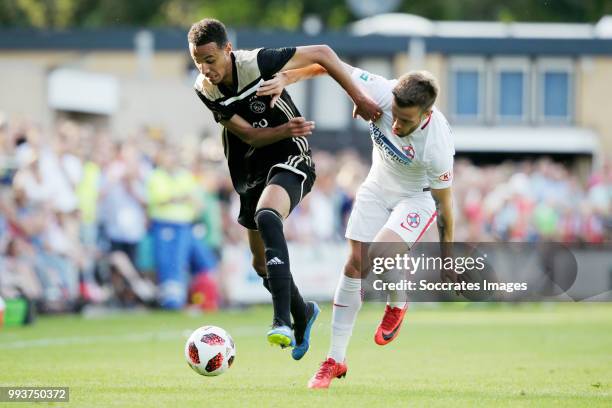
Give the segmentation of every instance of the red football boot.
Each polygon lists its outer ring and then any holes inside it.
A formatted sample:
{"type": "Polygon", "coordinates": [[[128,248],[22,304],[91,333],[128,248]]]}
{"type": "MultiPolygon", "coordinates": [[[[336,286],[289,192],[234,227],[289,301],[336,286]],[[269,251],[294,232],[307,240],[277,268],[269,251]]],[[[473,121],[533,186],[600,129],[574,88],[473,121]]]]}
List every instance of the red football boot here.
{"type": "Polygon", "coordinates": [[[399,333],[403,319],[408,307],[408,303],[404,308],[393,307],[393,308],[387,305],[385,309],[385,313],[381,322],[376,331],[374,338],[377,345],[385,345],[395,339],[399,333]]]}
{"type": "Polygon", "coordinates": [[[346,363],[337,363],[333,358],[329,358],[322,363],[317,372],[308,382],[308,388],[315,389],[328,388],[331,382],[335,378],[341,378],[345,377],[348,369],[346,363]]]}

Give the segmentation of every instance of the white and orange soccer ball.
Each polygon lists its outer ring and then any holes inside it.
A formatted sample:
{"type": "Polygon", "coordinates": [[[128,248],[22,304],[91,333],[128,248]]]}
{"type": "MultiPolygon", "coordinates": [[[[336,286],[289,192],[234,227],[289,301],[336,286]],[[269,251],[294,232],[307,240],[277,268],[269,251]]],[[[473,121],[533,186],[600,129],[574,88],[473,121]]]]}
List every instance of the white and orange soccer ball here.
{"type": "Polygon", "coordinates": [[[185,357],[190,367],[196,372],[204,376],[217,376],[223,373],[232,366],[235,358],[236,350],[234,342],[230,335],[222,328],[215,326],[204,326],[195,330],[188,339],[185,346],[185,357]]]}

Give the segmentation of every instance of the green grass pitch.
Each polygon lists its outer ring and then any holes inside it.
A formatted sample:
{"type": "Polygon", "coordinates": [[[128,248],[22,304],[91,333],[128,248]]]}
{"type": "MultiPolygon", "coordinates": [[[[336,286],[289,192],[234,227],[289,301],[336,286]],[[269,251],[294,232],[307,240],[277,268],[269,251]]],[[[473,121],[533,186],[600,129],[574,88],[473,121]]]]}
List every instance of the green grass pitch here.
{"type": "MultiPolygon", "coordinates": [[[[324,357],[329,343],[330,305],[325,305],[313,332],[313,345],[302,361],[292,361],[290,351],[271,347],[266,342],[265,335],[271,316],[271,308],[262,306],[240,311],[230,311],[207,315],[155,312],[143,314],[121,314],[87,319],[75,316],[43,317],[32,327],[4,329],[0,331],[0,386],[70,386],[70,402],[50,404],[56,406],[186,407],[191,406],[321,407],[488,406],[612,406],[612,304],[582,304],[478,305],[474,304],[412,305],[398,339],[384,348],[373,344],[373,333],[381,315],[382,304],[366,304],[360,314],[348,355],[349,370],[346,379],[334,380],[329,390],[308,390],[305,385],[324,357]],[[236,342],[237,352],[235,363],[226,374],[215,378],[200,377],[188,367],[183,355],[184,342],[190,331],[204,324],[218,325],[228,330],[236,342]]],[[[8,407],[28,405],[5,403],[8,407]]]]}

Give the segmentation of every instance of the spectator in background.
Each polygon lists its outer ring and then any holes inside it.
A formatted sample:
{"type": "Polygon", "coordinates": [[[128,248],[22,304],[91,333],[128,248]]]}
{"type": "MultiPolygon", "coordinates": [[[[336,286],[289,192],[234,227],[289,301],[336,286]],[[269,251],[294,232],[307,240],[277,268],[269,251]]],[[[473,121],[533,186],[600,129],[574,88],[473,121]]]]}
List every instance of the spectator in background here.
{"type": "Polygon", "coordinates": [[[218,173],[213,166],[206,166],[206,162],[203,158],[194,161],[193,172],[198,183],[200,206],[195,222],[193,230],[195,238],[201,241],[204,245],[212,250],[217,260],[221,259],[221,252],[223,241],[223,233],[221,201],[219,195],[219,180],[222,175],[218,173]]]}
{"type": "Polygon", "coordinates": [[[113,159],[104,170],[102,177],[100,211],[102,224],[106,235],[110,242],[110,252],[117,251],[125,253],[133,264],[136,265],[136,253],[139,241],[145,236],[147,224],[145,207],[146,203],[146,185],[140,169],[140,159],[136,150],[130,143],[123,143],[115,146],[113,159]]]}
{"type": "MultiPolygon", "coordinates": [[[[9,226],[10,233],[12,237],[9,243],[9,254],[33,265],[39,280],[44,290],[45,308],[52,311],[65,311],[73,309],[77,304],[79,296],[79,271],[73,257],[79,251],[74,249],[69,240],[63,233],[54,212],[28,200],[25,189],[17,182],[13,186],[13,200],[5,210],[9,226]]],[[[15,179],[19,180],[19,172],[15,179]]]]}
{"type": "MultiPolygon", "coordinates": [[[[78,180],[80,171],[77,162],[79,160],[70,154],[66,161],[72,169],[68,170],[65,166],[64,159],[63,145],[61,141],[53,138],[42,140],[35,139],[41,139],[39,135],[33,139],[28,134],[28,141],[37,150],[39,161],[38,165],[43,184],[45,189],[49,194],[48,201],[54,210],[64,213],[72,213],[78,209],[78,203],[73,182],[78,180]]],[[[36,130],[30,133],[37,134],[36,130]]]]}
{"type": "MultiPolygon", "coordinates": [[[[606,231],[610,234],[612,227],[612,157],[608,157],[604,162],[600,171],[594,173],[590,178],[588,182],[588,189],[586,193],[587,204],[591,208],[593,220],[593,227],[595,227],[594,223],[599,220],[601,230],[601,234],[597,238],[598,242],[608,240],[612,238],[610,235],[606,236],[606,231]]],[[[597,228],[590,228],[589,231],[593,231],[597,228]]]]}
{"type": "Polygon", "coordinates": [[[79,152],[79,141],[82,135],[82,130],[77,124],[71,121],[63,121],[57,126],[56,153],[58,157],[60,168],[66,180],[70,185],[70,189],[73,195],[82,178],[83,172],[83,162],[79,152]]]}
{"type": "Polygon", "coordinates": [[[337,234],[343,237],[356,195],[358,189],[368,172],[369,168],[360,157],[357,151],[353,149],[348,149],[338,153],[337,158],[338,168],[336,178],[336,182],[341,192],[342,196],[340,209],[341,211],[340,218],[341,216],[340,229],[337,234]]]}
{"type": "Polygon", "coordinates": [[[10,235],[10,232],[8,216],[14,212],[8,199],[12,194],[9,187],[0,186],[0,296],[9,299],[23,297],[31,301],[39,302],[43,302],[43,291],[32,261],[33,254],[28,251],[27,244],[18,238],[10,235]]]}
{"type": "Polygon", "coordinates": [[[197,263],[203,259],[200,255],[201,243],[193,238],[192,225],[197,213],[198,191],[198,184],[193,174],[180,166],[178,153],[174,147],[166,146],[159,151],[157,167],[150,176],[148,183],[149,215],[152,221],[151,225],[157,275],[158,275],[160,304],[163,308],[176,309],[186,306],[189,282],[188,269],[189,265],[198,273],[208,272],[208,267],[197,263]]]}
{"type": "Polygon", "coordinates": [[[76,192],[80,221],[80,229],[79,234],[86,261],[83,271],[83,281],[81,287],[81,292],[86,300],[90,299],[101,298],[95,278],[96,264],[100,258],[100,254],[98,250],[98,231],[99,227],[98,216],[98,205],[102,168],[106,162],[108,154],[104,143],[106,139],[101,137],[81,154],[84,160],[81,179],[76,186],[76,192]]]}
{"type": "Polygon", "coordinates": [[[287,219],[285,228],[287,239],[312,244],[342,239],[340,233],[342,221],[340,216],[342,204],[344,197],[335,180],[337,169],[336,164],[331,154],[324,152],[319,152],[313,155],[313,159],[317,166],[318,175],[311,192],[303,201],[302,206],[296,208],[292,217],[287,219]],[[313,222],[316,217],[317,222],[313,222]]]}

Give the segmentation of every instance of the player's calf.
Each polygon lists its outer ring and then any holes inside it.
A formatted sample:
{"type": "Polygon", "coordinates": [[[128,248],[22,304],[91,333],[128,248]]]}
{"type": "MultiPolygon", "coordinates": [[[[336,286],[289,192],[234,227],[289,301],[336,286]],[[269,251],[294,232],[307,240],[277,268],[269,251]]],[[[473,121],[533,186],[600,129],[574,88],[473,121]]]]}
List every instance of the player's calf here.
{"type": "Polygon", "coordinates": [[[257,211],[255,215],[255,220],[265,247],[265,254],[269,288],[272,295],[275,325],[291,327],[290,309],[291,297],[291,286],[292,280],[289,265],[289,260],[287,246],[283,231],[283,223],[281,215],[275,210],[271,208],[262,208],[257,211]]]}

